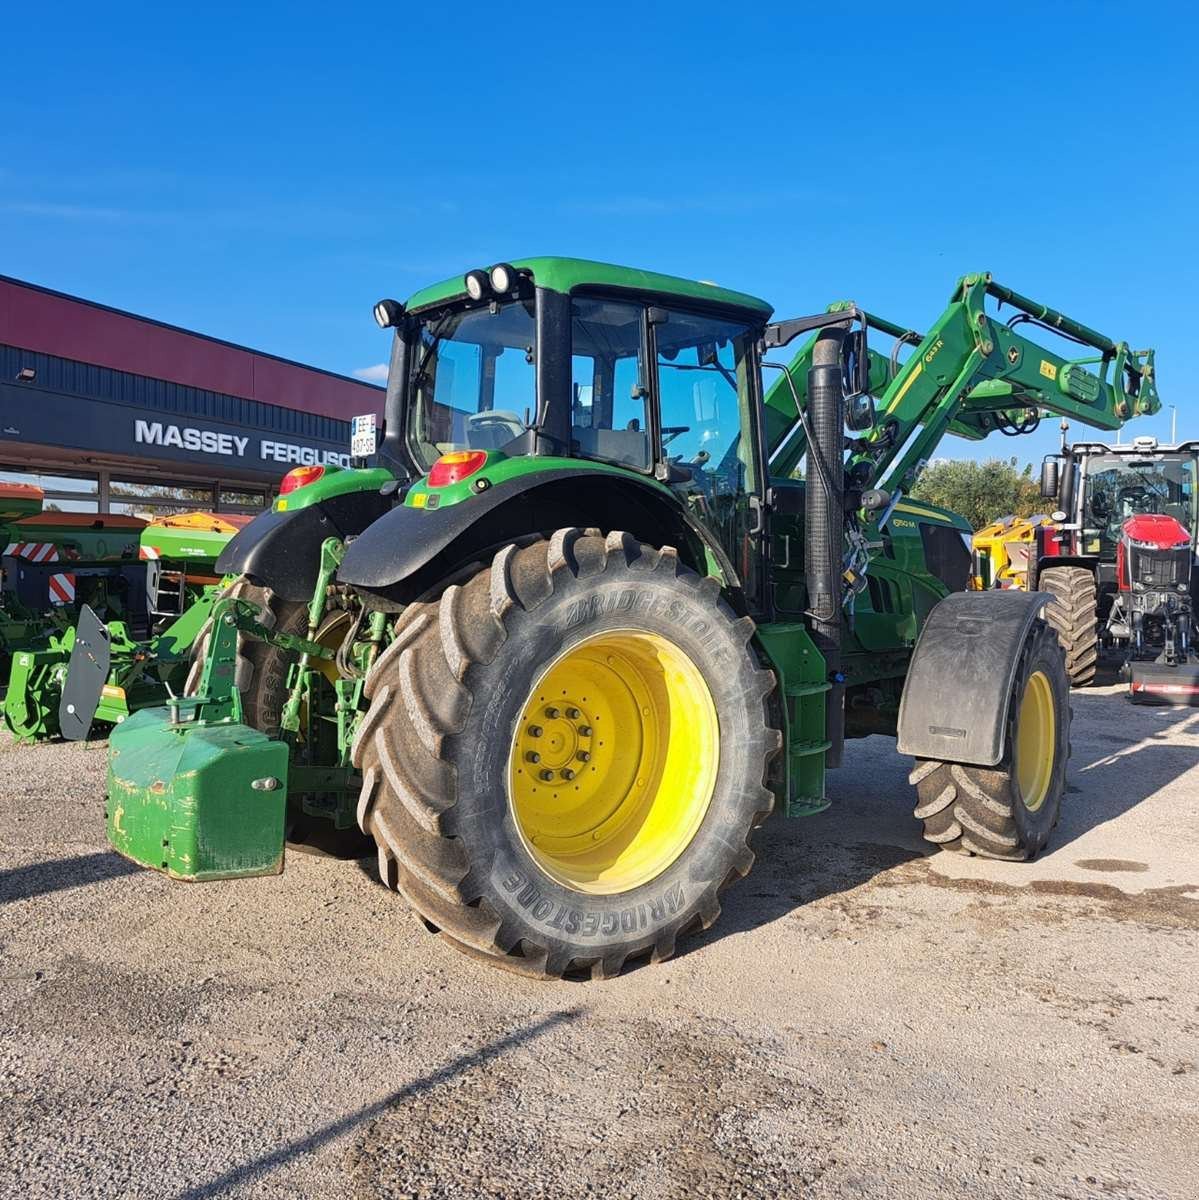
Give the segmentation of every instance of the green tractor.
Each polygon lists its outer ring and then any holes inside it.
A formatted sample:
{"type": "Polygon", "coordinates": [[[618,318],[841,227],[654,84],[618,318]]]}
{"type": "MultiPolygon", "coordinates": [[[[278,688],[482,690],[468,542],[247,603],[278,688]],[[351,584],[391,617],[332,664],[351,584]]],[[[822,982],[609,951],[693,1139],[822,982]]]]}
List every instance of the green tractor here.
{"type": "Polygon", "coordinates": [[[188,881],[279,872],[286,842],[316,824],[361,831],[375,843],[381,879],[460,951],[536,977],[612,976],[632,957],[669,958],[680,936],[717,920],[722,889],[751,870],[750,836],[777,805],[792,816],[827,808],[826,769],[840,765],[846,738],[889,732],[915,761],[916,814],[931,842],[948,849],[1022,861],[1043,848],[1058,817],[1069,745],[1068,687],[1060,645],[1041,615],[1044,595],[969,592],[970,530],[961,517],[905,497],[941,437],[1029,431],[1047,410],[1109,430],[1158,407],[1151,360],[978,274],[962,278],[940,319],[922,335],[843,302],[818,315],[777,322],[765,301],[705,283],[573,259],[535,258],[471,272],[374,311],[393,339],[379,468],[298,467],[273,506],[231,541],[217,568],[238,578],[214,607],[186,695],[131,717],[111,737],[107,816],[111,844],[135,861],[188,881]],[[1099,350],[1097,370],[1064,359],[1023,337],[1023,321],[1041,322],[1099,350]],[[890,356],[868,347],[869,332],[896,339],[890,356]],[[988,297],[1017,311],[1007,325],[986,308],[988,297]],[[798,353],[781,363],[766,356],[802,338],[798,353]]]}

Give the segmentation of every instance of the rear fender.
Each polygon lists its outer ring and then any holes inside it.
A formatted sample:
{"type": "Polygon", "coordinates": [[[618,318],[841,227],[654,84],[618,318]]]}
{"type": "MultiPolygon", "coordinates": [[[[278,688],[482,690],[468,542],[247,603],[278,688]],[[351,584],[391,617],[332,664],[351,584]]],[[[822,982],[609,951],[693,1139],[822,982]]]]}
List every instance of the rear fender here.
{"type": "Polygon", "coordinates": [[[649,545],[675,545],[681,560],[701,574],[707,574],[706,555],[711,553],[730,587],[737,591],[741,583],[722,549],[686,512],[682,505],[648,482],[574,470],[549,470],[507,481],[452,505],[435,509],[398,506],[386,513],[348,546],[337,580],[376,596],[380,607],[399,606],[417,599],[468,562],[488,559],[500,546],[530,535],[547,534],[565,526],[624,530],[649,545]]]}
{"type": "Polygon", "coordinates": [[[217,574],[247,575],[288,601],[307,601],[311,599],[319,575],[321,546],[328,537],[346,538],[360,533],[388,511],[394,500],[376,490],[343,493],[291,511],[269,511],[259,515],[231,539],[216,562],[217,574]]]}
{"type": "Polygon", "coordinates": [[[1050,598],[1047,594],[1006,590],[953,593],[942,599],[929,613],[914,651],[902,695],[898,721],[898,751],[904,755],[983,766],[997,766],[1005,755],[1009,703],[1021,652],[1030,630],[1050,598]]]}

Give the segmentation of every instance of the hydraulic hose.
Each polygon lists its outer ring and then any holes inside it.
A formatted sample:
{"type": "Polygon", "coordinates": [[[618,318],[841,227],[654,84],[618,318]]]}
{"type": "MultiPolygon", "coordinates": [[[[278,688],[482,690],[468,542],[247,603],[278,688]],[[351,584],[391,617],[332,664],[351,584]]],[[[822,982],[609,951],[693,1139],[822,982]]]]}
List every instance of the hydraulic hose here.
{"type": "Polygon", "coordinates": [[[844,543],[844,401],[842,345],[849,328],[849,323],[824,328],[818,335],[808,376],[808,410],[813,436],[809,457],[817,456],[828,470],[808,472],[805,505],[805,572],[812,637],[826,661],[831,690],[827,693],[826,738],[831,743],[825,757],[828,767],[840,766],[844,742],[844,685],[841,667],[842,599],[842,559],[844,543]]]}

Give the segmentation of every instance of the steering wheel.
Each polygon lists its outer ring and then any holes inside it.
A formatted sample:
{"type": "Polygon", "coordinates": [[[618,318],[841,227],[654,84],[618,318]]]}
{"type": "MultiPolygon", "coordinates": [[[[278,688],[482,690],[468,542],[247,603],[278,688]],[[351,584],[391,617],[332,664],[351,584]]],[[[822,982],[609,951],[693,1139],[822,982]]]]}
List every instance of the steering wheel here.
{"type": "Polygon", "coordinates": [[[1120,503],[1125,504],[1135,512],[1140,513],[1153,513],[1157,511],[1157,502],[1160,496],[1155,489],[1145,486],[1134,486],[1121,489],[1118,499],[1120,503]]]}
{"type": "Polygon", "coordinates": [[[690,426],[664,426],[661,428],[662,442],[663,448],[670,443],[674,438],[690,431],[690,426]]]}

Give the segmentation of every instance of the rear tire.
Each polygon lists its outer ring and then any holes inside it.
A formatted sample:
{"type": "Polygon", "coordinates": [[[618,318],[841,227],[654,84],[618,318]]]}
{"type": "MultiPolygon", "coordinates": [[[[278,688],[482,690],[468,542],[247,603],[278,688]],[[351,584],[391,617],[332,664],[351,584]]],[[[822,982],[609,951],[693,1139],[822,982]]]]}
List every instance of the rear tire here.
{"type": "Polygon", "coordinates": [[[924,838],[945,850],[1018,861],[1033,858],[1045,845],[1059,815],[1069,749],[1069,689],[1062,648],[1046,621],[1038,619],[1026,640],[1015,679],[1009,710],[1004,757],[994,769],[929,759],[917,759],[909,781],[917,787],[918,803],[913,815],[923,822],[924,838]],[[1031,739],[1021,723],[1036,720],[1037,705],[1052,710],[1052,734],[1031,739]]]}
{"type": "Polygon", "coordinates": [[[358,731],[352,759],[364,775],[358,822],[377,841],[381,879],[460,951],[540,979],[584,971],[599,979],[616,975],[631,955],[669,958],[681,933],[713,924],[720,912],[719,890],[751,869],[748,834],[770,811],[774,797],[764,784],[782,735],[769,724],[766,702],[775,678],[759,665],[749,644],[755,626],[727,608],[716,582],[681,566],[673,549],[642,546],[626,534],[567,529],[522,549],[511,544],[464,583],[450,585],[438,599],[406,608],[389,648],[371,670],[365,690],[372,703],[358,731]],[[700,691],[710,696],[717,742],[688,741],[690,710],[681,702],[638,732],[639,713],[655,713],[676,674],[702,680],[700,691]],[[647,672],[657,662],[662,690],[639,696],[636,676],[616,684],[611,694],[622,705],[622,684],[635,699],[618,720],[601,702],[607,676],[625,667],[625,645],[660,647],[662,651],[629,650],[647,672]],[[690,761],[707,760],[711,767],[698,810],[689,785],[676,808],[659,802],[690,761]],[[628,848],[652,828],[670,851],[624,869],[628,848]],[[552,795],[529,796],[542,773],[567,780],[544,785],[552,795]],[[609,840],[617,844],[612,857],[595,867],[609,840]],[[541,739],[545,756],[536,756],[526,737],[541,739]]]}
{"type": "Polygon", "coordinates": [[[1066,670],[1072,687],[1082,687],[1091,684],[1095,678],[1098,659],[1098,644],[1097,587],[1094,573],[1086,567],[1063,566],[1043,568],[1038,577],[1039,588],[1054,597],[1046,610],[1046,618],[1057,634],[1066,656],[1066,670]]]}

